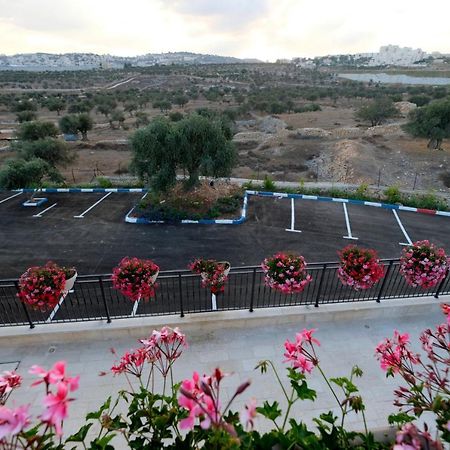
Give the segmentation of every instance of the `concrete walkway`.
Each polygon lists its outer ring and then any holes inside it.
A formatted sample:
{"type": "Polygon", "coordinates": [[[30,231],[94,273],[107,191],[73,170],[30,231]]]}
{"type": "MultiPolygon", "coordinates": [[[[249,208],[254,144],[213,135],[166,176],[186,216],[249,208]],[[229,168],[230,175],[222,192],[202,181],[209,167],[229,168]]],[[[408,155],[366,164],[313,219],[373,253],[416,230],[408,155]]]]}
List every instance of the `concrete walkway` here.
{"type": "MultiPolygon", "coordinates": [[[[224,382],[226,396],[230,396],[241,382],[251,378],[253,385],[236,401],[233,409],[240,410],[245,402],[253,396],[259,405],[265,400],[283,402],[280,388],[271,373],[261,374],[253,369],[261,359],[271,359],[279,370],[286,385],[283,342],[288,338],[294,341],[295,333],[305,328],[317,328],[316,336],[320,341],[319,355],[323,369],[330,376],[348,376],[351,368],[355,363],[363,369],[365,375],[356,381],[367,407],[366,415],[369,428],[387,427],[387,414],[397,411],[393,404],[393,390],[400,380],[385,377],[374,357],[375,346],[385,337],[392,336],[394,329],[410,333],[414,345],[419,351],[418,338],[421,331],[444,321],[437,299],[388,300],[384,304],[354,305],[326,305],[318,309],[301,307],[272,310],[258,310],[251,314],[246,311],[215,313],[181,318],[167,317],[134,319],[135,327],[130,327],[123,321],[114,321],[118,329],[107,328],[115,325],[97,324],[98,331],[90,324],[67,324],[43,326],[31,331],[21,327],[23,335],[11,329],[1,329],[0,334],[0,370],[12,369],[17,362],[19,371],[24,377],[24,385],[9,399],[9,404],[31,403],[34,414],[41,412],[40,402],[43,395],[42,386],[28,388],[33,378],[27,372],[31,365],[37,364],[47,368],[60,359],[67,361],[69,375],[81,374],[80,389],[73,394],[76,399],[70,406],[70,419],[65,424],[65,429],[69,434],[83,424],[85,414],[99,407],[106,397],[127,386],[124,378],[110,376],[99,377],[98,373],[111,367],[115,359],[109,350],[112,346],[120,353],[137,346],[136,337],[145,337],[152,329],[164,324],[177,325],[186,333],[189,347],[175,365],[175,380],[191,377],[193,371],[208,373],[217,366],[228,372],[235,372],[224,382]],[[87,332],[59,333],[57,327],[76,326],[91,326],[87,332]],[[51,335],[38,334],[50,329],[51,335]],[[211,318],[207,323],[200,316],[211,318]]],[[[338,407],[316,369],[308,378],[309,386],[317,390],[318,397],[315,403],[307,401],[297,405],[292,415],[311,424],[311,418],[331,409],[338,414],[338,407]]],[[[361,416],[349,417],[348,426],[362,430],[361,416]]],[[[257,428],[267,429],[269,424],[260,417],[257,428]]]]}

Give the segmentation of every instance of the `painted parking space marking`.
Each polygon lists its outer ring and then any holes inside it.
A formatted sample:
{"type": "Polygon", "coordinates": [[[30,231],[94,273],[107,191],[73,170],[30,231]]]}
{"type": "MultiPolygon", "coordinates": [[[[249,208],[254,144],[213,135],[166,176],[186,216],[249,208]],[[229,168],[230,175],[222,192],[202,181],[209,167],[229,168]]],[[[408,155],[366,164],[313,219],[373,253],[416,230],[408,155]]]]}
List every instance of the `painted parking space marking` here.
{"type": "Polygon", "coordinates": [[[89,207],[89,208],[79,215],[73,216],[75,218],[84,218],[85,213],[86,214],[100,203],[113,193],[114,192],[108,192],[108,193],[95,203],[89,207]]]}
{"type": "Polygon", "coordinates": [[[396,210],[394,208],[392,211],[396,219],[398,224],[404,235],[407,241],[407,243],[404,243],[400,242],[399,245],[405,246],[412,245],[412,242],[401,221],[396,210]]]}
{"type": "Polygon", "coordinates": [[[291,228],[286,228],[284,231],[301,233],[301,231],[295,229],[295,202],[294,198],[291,198],[291,228]]]}
{"type": "Polygon", "coordinates": [[[22,194],[22,192],[19,192],[15,194],[0,201],[0,204],[5,202],[18,196],[22,194]]]}
{"type": "Polygon", "coordinates": [[[347,236],[343,236],[344,239],[357,240],[358,240],[358,238],[353,236],[350,224],[349,215],[347,209],[346,202],[343,202],[342,204],[344,212],[347,230],[347,236]]]}
{"type": "Polygon", "coordinates": [[[31,217],[38,217],[38,218],[42,217],[43,214],[50,210],[58,204],[56,203],[54,203],[54,204],[37,214],[36,214],[31,217]]]}

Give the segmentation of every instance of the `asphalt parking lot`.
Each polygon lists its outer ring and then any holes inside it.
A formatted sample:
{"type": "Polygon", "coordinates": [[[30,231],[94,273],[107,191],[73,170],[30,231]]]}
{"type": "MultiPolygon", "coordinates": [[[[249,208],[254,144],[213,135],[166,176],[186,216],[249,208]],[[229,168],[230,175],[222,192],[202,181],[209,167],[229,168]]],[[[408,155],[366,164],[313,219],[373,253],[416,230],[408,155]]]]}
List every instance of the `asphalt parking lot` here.
{"type": "Polygon", "coordinates": [[[396,217],[392,210],[350,204],[346,205],[347,219],[342,203],[269,198],[250,196],[246,223],[239,225],[140,225],[124,223],[124,217],[142,195],[141,193],[46,193],[48,201],[39,207],[23,207],[22,203],[28,195],[11,192],[0,192],[0,278],[19,277],[30,265],[43,264],[50,259],[62,265],[75,266],[80,274],[109,273],[123,256],[134,256],[153,259],[163,270],[184,269],[192,258],[201,256],[230,261],[233,267],[259,264],[264,257],[281,250],[303,254],[308,262],[335,261],[339,249],[352,242],[374,248],[385,258],[399,257],[403,244],[416,240],[428,239],[450,251],[450,218],[398,211],[396,217]],[[343,236],[359,238],[354,241],[343,236]]]}

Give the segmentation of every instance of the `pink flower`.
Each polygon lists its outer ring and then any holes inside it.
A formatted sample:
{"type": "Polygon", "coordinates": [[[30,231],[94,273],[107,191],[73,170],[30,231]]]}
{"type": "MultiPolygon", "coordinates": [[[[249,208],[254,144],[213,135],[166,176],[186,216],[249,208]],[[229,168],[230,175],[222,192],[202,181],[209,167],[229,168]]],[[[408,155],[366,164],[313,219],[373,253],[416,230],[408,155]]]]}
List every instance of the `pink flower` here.
{"type": "Polygon", "coordinates": [[[256,406],[256,399],[252,398],[245,406],[243,410],[240,415],[241,421],[243,425],[247,428],[253,429],[254,425],[254,419],[255,419],[257,415],[256,406]]]}
{"type": "MultiPolygon", "coordinates": [[[[220,382],[228,375],[224,373],[217,367],[210,376],[205,376],[201,377],[194,371],[192,379],[187,379],[183,381],[180,387],[178,401],[179,405],[189,411],[189,417],[180,421],[180,428],[185,429],[192,429],[195,424],[195,420],[199,418],[201,428],[207,429],[212,426],[222,428],[231,434],[235,435],[235,431],[232,425],[226,422],[224,418],[225,411],[221,412],[220,395],[220,382]]],[[[230,401],[228,407],[234,398],[246,390],[251,382],[243,382],[237,389],[230,401]]]]}
{"type": "Polygon", "coordinates": [[[48,385],[55,384],[62,382],[66,383],[71,391],[77,390],[79,385],[79,376],[73,377],[67,377],[65,372],[66,372],[66,361],[59,361],[54,364],[53,368],[47,371],[39,366],[35,365],[32,366],[29,372],[31,374],[37,375],[40,379],[34,382],[31,386],[35,386],[41,383],[44,383],[48,385]]]}
{"type": "Polygon", "coordinates": [[[58,385],[56,394],[50,393],[45,397],[43,402],[46,409],[41,416],[42,421],[54,427],[57,435],[62,435],[62,421],[68,417],[68,402],[72,400],[67,397],[69,390],[68,384],[61,382],[58,385]]]}
{"type": "Polygon", "coordinates": [[[14,371],[5,371],[0,376],[0,405],[4,404],[9,395],[12,390],[17,388],[21,386],[22,381],[22,377],[14,371]]]}
{"type": "Polygon", "coordinates": [[[312,370],[319,362],[314,349],[314,344],[320,345],[320,342],[311,335],[317,330],[313,329],[309,330],[304,329],[303,331],[296,334],[296,342],[293,343],[286,339],[284,346],[286,351],[283,355],[287,358],[283,362],[290,362],[293,368],[298,369],[303,373],[311,373],[312,370]]]}
{"type": "Polygon", "coordinates": [[[265,284],[271,288],[279,291],[285,294],[301,293],[312,279],[311,275],[307,274],[306,269],[306,262],[302,256],[291,255],[287,255],[283,253],[278,253],[270,258],[266,258],[262,263],[261,266],[265,274],[265,284]]]}
{"type": "Polygon", "coordinates": [[[21,432],[30,422],[28,410],[30,406],[21,406],[15,409],[10,409],[4,406],[0,406],[0,441],[7,436],[10,435],[14,436],[21,432]]]}

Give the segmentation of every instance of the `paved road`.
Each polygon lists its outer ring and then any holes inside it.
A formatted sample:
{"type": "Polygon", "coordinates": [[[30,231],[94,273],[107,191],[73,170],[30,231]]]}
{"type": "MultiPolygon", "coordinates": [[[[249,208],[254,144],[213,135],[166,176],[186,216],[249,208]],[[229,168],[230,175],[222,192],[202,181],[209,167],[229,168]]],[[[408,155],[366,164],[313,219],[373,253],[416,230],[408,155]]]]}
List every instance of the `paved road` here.
{"type": "MultiPolygon", "coordinates": [[[[105,194],[46,194],[49,201],[38,209],[22,207],[23,194],[2,203],[12,193],[2,192],[0,196],[0,278],[17,277],[29,266],[53,260],[61,264],[76,266],[80,274],[109,273],[114,265],[124,256],[136,256],[154,259],[163,270],[183,269],[193,257],[201,256],[231,261],[232,266],[257,265],[267,256],[281,250],[302,253],[310,263],[336,259],[338,250],[350,242],[375,248],[383,258],[398,257],[402,247],[398,244],[406,239],[395,218],[392,211],[348,204],[349,222],[353,236],[359,237],[359,241],[350,241],[342,238],[347,232],[342,204],[296,199],[294,206],[294,227],[302,233],[285,231],[291,227],[292,212],[290,200],[250,197],[248,221],[241,225],[133,225],[124,222],[124,216],[139,198],[139,194],[111,194],[81,218],[76,218],[101,199],[105,194]],[[41,211],[42,217],[32,217],[41,211]],[[52,209],[42,212],[56,203],[52,209]]],[[[399,217],[411,240],[429,239],[450,251],[450,218],[431,216],[399,211],[399,217]]]]}

